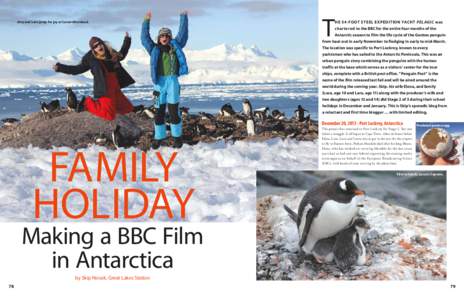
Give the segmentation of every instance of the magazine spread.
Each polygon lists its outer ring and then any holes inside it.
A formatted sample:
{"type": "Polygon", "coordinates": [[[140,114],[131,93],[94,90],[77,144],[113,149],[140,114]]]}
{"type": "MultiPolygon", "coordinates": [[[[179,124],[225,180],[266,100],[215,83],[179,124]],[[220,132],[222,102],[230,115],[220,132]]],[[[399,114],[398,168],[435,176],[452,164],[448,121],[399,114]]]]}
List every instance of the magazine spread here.
{"type": "Polygon", "coordinates": [[[136,1],[99,0],[76,2],[56,0],[4,1],[0,1],[0,223],[2,246],[0,252],[0,299],[103,297],[117,299],[139,297],[233,299],[248,296],[269,299],[334,297],[365,298],[415,297],[423,299],[462,298],[462,188],[464,173],[464,109],[459,72],[463,69],[460,6],[458,1],[405,0],[379,1],[356,0],[136,1]]]}

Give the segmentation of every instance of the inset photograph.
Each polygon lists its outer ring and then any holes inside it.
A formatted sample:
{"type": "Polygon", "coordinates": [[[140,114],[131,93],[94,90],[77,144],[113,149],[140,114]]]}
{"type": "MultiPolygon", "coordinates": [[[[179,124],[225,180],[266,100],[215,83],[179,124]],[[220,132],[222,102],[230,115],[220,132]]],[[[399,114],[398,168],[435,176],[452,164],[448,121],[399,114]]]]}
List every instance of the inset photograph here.
{"type": "Polygon", "coordinates": [[[446,206],[446,171],[257,171],[257,280],[447,280],[446,206]]]}
{"type": "Polygon", "coordinates": [[[464,160],[463,154],[464,140],[464,123],[460,122],[445,122],[441,123],[416,123],[416,165],[462,165],[464,160]]]}

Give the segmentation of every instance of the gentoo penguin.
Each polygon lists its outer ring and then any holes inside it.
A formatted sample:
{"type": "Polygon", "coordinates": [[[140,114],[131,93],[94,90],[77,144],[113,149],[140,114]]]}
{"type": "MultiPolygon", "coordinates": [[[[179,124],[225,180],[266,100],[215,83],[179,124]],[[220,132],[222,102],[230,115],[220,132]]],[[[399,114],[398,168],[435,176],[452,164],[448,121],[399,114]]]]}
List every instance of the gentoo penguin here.
{"type": "Polygon", "coordinates": [[[220,114],[225,117],[229,117],[235,115],[236,113],[230,103],[227,103],[222,106],[220,110],[220,114]]]}
{"type": "Polygon", "coordinates": [[[200,112],[199,115],[200,115],[202,120],[207,120],[214,121],[215,118],[214,117],[212,114],[204,112],[200,112]]]}
{"type": "Polygon", "coordinates": [[[312,253],[314,257],[319,263],[332,262],[334,258],[334,247],[336,240],[336,236],[331,237],[319,240],[314,246],[312,253]]]}
{"type": "Polygon", "coordinates": [[[148,107],[143,110],[143,113],[151,119],[155,119],[156,109],[153,105],[152,107],[148,107]]]}
{"type": "Polygon", "coordinates": [[[0,120],[2,121],[4,126],[11,126],[18,122],[19,122],[19,120],[15,118],[7,118],[0,120]]]}
{"type": "Polygon", "coordinates": [[[182,116],[184,119],[187,118],[187,117],[189,113],[189,107],[183,107],[185,106],[181,107],[180,106],[179,111],[180,111],[182,116]]]}
{"type": "Polygon", "coordinates": [[[297,224],[300,239],[298,244],[305,253],[311,254],[315,244],[319,240],[333,236],[350,224],[352,220],[357,214],[365,198],[365,193],[356,186],[351,180],[344,178],[330,179],[316,185],[307,192],[300,203],[297,214],[284,204],[284,207],[291,217],[297,224]]]}
{"type": "Polygon", "coordinates": [[[106,144],[107,140],[105,135],[101,133],[97,135],[95,139],[95,143],[102,146],[106,144]]]}
{"type": "Polygon", "coordinates": [[[195,125],[195,132],[197,136],[202,136],[206,134],[207,132],[207,130],[205,126],[201,124],[197,123],[195,125]]]}
{"type": "Polygon", "coordinates": [[[298,106],[294,113],[296,118],[299,122],[304,122],[305,120],[305,112],[309,112],[308,111],[304,109],[301,105],[298,105],[298,106]]]}
{"type": "Polygon", "coordinates": [[[366,249],[361,239],[370,227],[366,221],[362,218],[356,218],[349,227],[340,232],[337,236],[333,251],[336,265],[344,272],[354,265],[364,265],[366,262],[366,249]]]}
{"type": "Polygon", "coordinates": [[[138,113],[140,113],[144,111],[145,109],[144,105],[142,104],[140,105],[134,106],[133,108],[133,112],[138,113]]]}
{"type": "Polygon", "coordinates": [[[271,114],[274,119],[281,120],[285,119],[285,114],[276,109],[274,109],[271,114]]]}
{"type": "Polygon", "coordinates": [[[242,102],[243,114],[248,117],[252,117],[253,112],[251,103],[248,99],[244,99],[243,104],[242,102]]]}
{"type": "Polygon", "coordinates": [[[122,134],[120,125],[116,125],[116,127],[112,133],[112,138],[113,142],[117,149],[118,148],[122,147],[124,148],[128,148],[128,147],[132,146],[134,141],[131,139],[129,139],[122,134]]]}
{"type": "Polygon", "coordinates": [[[48,104],[44,102],[40,102],[41,106],[41,111],[44,112],[52,112],[59,109],[60,108],[60,104],[59,100],[54,100],[49,103],[48,104]]]}
{"type": "Polygon", "coordinates": [[[70,87],[66,87],[65,90],[67,93],[67,99],[66,103],[67,103],[68,110],[75,110],[77,107],[78,102],[75,94],[70,87]]]}
{"type": "Polygon", "coordinates": [[[252,117],[248,117],[246,121],[247,135],[250,136],[254,136],[256,135],[255,128],[255,123],[253,118],[252,117]]]}
{"type": "Polygon", "coordinates": [[[263,121],[267,118],[269,109],[268,107],[265,107],[257,109],[254,112],[254,116],[258,118],[259,120],[263,121]]]}

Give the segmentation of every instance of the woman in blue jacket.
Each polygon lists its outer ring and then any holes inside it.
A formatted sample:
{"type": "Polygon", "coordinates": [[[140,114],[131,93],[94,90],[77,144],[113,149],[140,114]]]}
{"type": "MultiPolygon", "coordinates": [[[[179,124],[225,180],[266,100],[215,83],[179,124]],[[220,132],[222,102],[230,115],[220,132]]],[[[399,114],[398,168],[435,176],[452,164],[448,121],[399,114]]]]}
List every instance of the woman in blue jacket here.
{"type": "Polygon", "coordinates": [[[163,141],[166,137],[165,111],[167,106],[171,120],[171,135],[174,139],[174,147],[178,148],[182,147],[182,120],[179,112],[180,88],[178,77],[188,73],[188,68],[184,52],[182,50],[186,45],[188,37],[188,21],[187,12],[181,12],[179,30],[177,36],[173,39],[171,29],[163,27],[159,30],[156,43],[151,39],[149,31],[151,16],[151,10],[145,16],[142,26],[141,37],[142,44],[150,55],[150,62],[151,76],[154,86],[154,90],[159,93],[155,106],[157,110],[155,117],[153,149],[158,149],[163,141]]]}

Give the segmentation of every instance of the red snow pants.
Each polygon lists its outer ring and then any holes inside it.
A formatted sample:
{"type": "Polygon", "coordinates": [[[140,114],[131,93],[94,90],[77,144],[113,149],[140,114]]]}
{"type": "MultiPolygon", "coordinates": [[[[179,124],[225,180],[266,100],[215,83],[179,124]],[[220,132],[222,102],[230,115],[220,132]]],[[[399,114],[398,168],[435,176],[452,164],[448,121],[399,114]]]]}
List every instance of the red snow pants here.
{"type": "Polygon", "coordinates": [[[94,115],[99,117],[110,121],[115,119],[116,114],[120,114],[124,115],[133,111],[133,106],[129,100],[122,92],[120,88],[118,80],[115,72],[105,72],[106,88],[106,95],[94,100],[89,96],[85,98],[84,105],[85,109],[94,115]]]}

